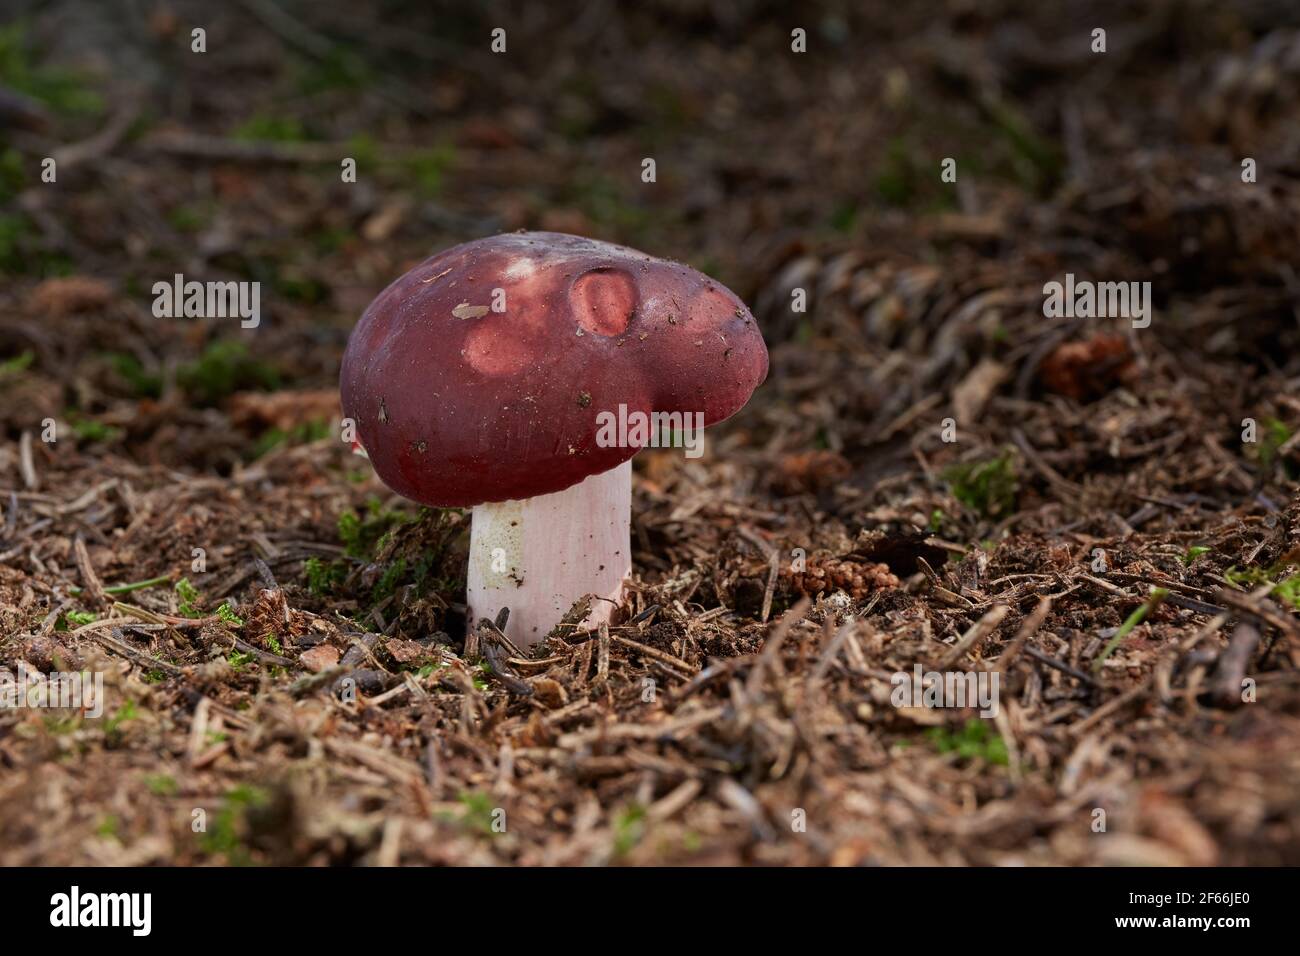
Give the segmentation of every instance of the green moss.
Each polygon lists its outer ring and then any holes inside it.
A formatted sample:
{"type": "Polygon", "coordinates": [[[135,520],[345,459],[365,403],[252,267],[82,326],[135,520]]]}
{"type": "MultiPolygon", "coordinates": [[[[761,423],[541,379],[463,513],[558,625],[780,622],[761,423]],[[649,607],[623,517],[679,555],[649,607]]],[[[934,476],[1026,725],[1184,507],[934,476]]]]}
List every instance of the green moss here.
{"type": "Polygon", "coordinates": [[[179,787],[175,779],[168,774],[148,774],[143,780],[147,789],[156,796],[173,796],[179,791],[179,787]]]}
{"type": "Polygon", "coordinates": [[[486,793],[479,791],[467,791],[460,794],[458,799],[464,808],[459,821],[462,826],[486,836],[496,835],[493,829],[495,807],[493,799],[486,793]]]}
{"type": "Polygon", "coordinates": [[[121,429],[107,425],[95,419],[81,416],[70,412],[68,416],[74,433],[78,439],[87,442],[109,442],[117,440],[122,434],[121,429]]]}
{"type": "Polygon", "coordinates": [[[955,753],[963,759],[981,759],[990,764],[1008,765],[1008,755],[1005,743],[999,735],[990,730],[987,721],[971,717],[956,733],[946,727],[931,727],[926,732],[926,736],[938,753],[955,753]]]}
{"type": "Polygon", "coordinates": [[[377,498],[368,500],[365,514],[360,516],[351,510],[340,514],[338,521],[338,534],[347,554],[353,557],[368,560],[372,558],[382,538],[393,528],[412,519],[410,515],[390,509],[385,509],[377,498]]]}
{"type": "Polygon", "coordinates": [[[1268,418],[1263,421],[1264,433],[1258,447],[1257,456],[1259,462],[1266,471],[1271,471],[1278,458],[1278,453],[1282,446],[1291,438],[1293,433],[1289,426],[1277,418],[1268,418]]]}
{"type": "Polygon", "coordinates": [[[162,379],[160,375],[146,372],[140,360],[130,353],[108,353],[109,362],[116,375],[124,381],[135,396],[139,397],[160,398],[162,391],[162,379]]]}
{"type": "Polygon", "coordinates": [[[299,91],[309,96],[334,91],[350,91],[362,89],[373,84],[375,80],[375,73],[362,58],[347,49],[334,47],[324,57],[296,58],[291,65],[292,81],[299,91]]]}
{"type": "Polygon", "coordinates": [[[91,88],[86,77],[76,72],[48,66],[39,63],[28,41],[26,24],[21,21],[0,28],[0,85],[39,101],[56,112],[71,115],[99,115],[105,106],[102,97],[91,88]]]}
{"type": "Polygon", "coordinates": [[[1009,451],[998,457],[978,462],[960,463],[951,466],[942,473],[953,496],[969,508],[986,517],[996,517],[1006,515],[1014,510],[1018,493],[1018,481],[1013,456],[1009,451]]]}
{"type": "Polygon", "coordinates": [[[324,562],[314,557],[306,561],[304,567],[308,590],[317,597],[323,597],[328,595],[346,578],[347,570],[346,565],[340,561],[324,562]]]}
{"type": "Polygon", "coordinates": [[[286,444],[294,445],[307,444],[328,437],[330,433],[329,423],[322,420],[310,420],[287,431],[277,428],[268,429],[259,436],[252,452],[252,458],[256,460],[276,448],[286,444]]]}
{"type": "Polygon", "coordinates": [[[73,262],[61,253],[51,252],[42,245],[40,233],[31,219],[23,212],[0,213],[0,273],[40,277],[65,276],[73,273],[73,262]]]}
{"type": "Polygon", "coordinates": [[[177,381],[187,394],[201,404],[213,405],[236,391],[254,389],[274,390],[280,386],[280,375],[273,366],[250,356],[246,345],[241,341],[226,339],[210,343],[197,360],[183,365],[177,370],[177,381]]]}
{"type": "Polygon", "coordinates": [[[829,224],[832,229],[841,233],[851,233],[857,223],[860,211],[855,202],[843,202],[836,206],[831,215],[829,224]]]}
{"type": "Polygon", "coordinates": [[[133,700],[128,699],[115,713],[106,719],[104,725],[106,734],[114,736],[125,722],[138,718],[137,706],[133,700]]]}
{"type": "Polygon", "coordinates": [[[241,785],[226,793],[221,808],[215,815],[208,830],[202,833],[199,846],[204,853],[223,856],[233,865],[248,865],[251,861],[251,853],[245,841],[248,812],[252,809],[265,806],[269,799],[265,791],[251,786],[241,785]]]}
{"type": "Polygon", "coordinates": [[[1270,593],[1293,609],[1300,609],[1300,575],[1292,575],[1279,582],[1270,593]]]}
{"type": "Polygon", "coordinates": [[[894,137],[887,145],[885,155],[874,181],[875,192],[887,204],[903,207],[912,203],[916,198],[922,182],[922,175],[913,158],[915,151],[903,137],[894,137]]]}
{"type": "Polygon", "coordinates": [[[0,384],[9,379],[19,377],[24,372],[31,367],[35,359],[35,353],[29,349],[0,363],[0,384]]]}
{"type": "Polygon", "coordinates": [[[297,118],[288,116],[274,116],[258,113],[240,125],[231,133],[234,139],[244,141],[264,141],[294,143],[307,141],[308,137],[302,124],[297,118]]]}
{"type": "Polygon", "coordinates": [[[416,191],[426,198],[437,198],[442,192],[446,175],[455,164],[456,156],[454,148],[450,145],[442,144],[403,155],[397,163],[403,174],[414,187],[416,191]]]}
{"type": "Polygon", "coordinates": [[[215,204],[208,202],[197,202],[181,204],[172,208],[167,214],[167,219],[170,225],[179,231],[189,233],[196,233],[206,228],[212,223],[215,213],[215,204]]]}
{"type": "Polygon", "coordinates": [[[201,600],[200,594],[187,578],[182,578],[175,584],[174,589],[180,599],[178,610],[181,615],[188,618],[198,618],[203,616],[203,612],[199,607],[201,600]]]}
{"type": "Polygon", "coordinates": [[[9,201],[20,193],[25,188],[27,177],[23,156],[15,149],[7,148],[0,152],[0,201],[9,201]]]}
{"type": "Polygon", "coordinates": [[[632,804],[618,814],[613,822],[615,856],[622,857],[628,854],[644,836],[646,828],[646,808],[639,804],[632,804]]]}

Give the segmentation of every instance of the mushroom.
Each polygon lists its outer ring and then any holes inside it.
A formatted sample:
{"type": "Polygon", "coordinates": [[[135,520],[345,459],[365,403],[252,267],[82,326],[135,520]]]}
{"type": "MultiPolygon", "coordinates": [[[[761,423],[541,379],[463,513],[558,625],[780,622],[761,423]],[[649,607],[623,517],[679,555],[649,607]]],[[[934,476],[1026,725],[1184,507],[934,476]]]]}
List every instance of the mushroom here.
{"type": "Polygon", "coordinates": [[[467,590],[468,620],[494,619],[507,607],[506,636],[522,647],[538,642],[587,594],[597,597],[586,623],[608,621],[630,571],[631,457],[663,436],[663,425],[696,442],[696,431],[738,412],[768,371],[767,349],[750,310],[725,287],[689,267],[612,244],[559,233],[517,232],[464,243],[428,259],[389,285],[368,307],[349,339],[341,370],[342,410],[356,422],[358,440],[380,478],[399,495],[431,506],[473,508],[467,590]]]}

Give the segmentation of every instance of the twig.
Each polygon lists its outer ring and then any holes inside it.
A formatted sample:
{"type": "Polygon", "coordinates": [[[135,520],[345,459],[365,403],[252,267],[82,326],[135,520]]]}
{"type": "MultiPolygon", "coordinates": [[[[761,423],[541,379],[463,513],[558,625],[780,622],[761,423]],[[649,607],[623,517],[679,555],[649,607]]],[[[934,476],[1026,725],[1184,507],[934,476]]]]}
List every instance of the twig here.
{"type": "Polygon", "coordinates": [[[1084,673],[1057,659],[1031,646],[1026,646],[1023,652],[1042,663],[1065,674],[1090,685],[1096,686],[1097,682],[1091,675],[1084,673]]]}
{"type": "Polygon", "coordinates": [[[34,465],[31,433],[25,429],[21,434],[19,443],[20,469],[24,485],[29,491],[39,491],[40,483],[34,465]]]}
{"type": "Polygon", "coordinates": [[[602,622],[599,626],[597,667],[596,682],[603,682],[607,680],[610,660],[610,631],[607,623],[602,622]]]}
{"type": "Polygon", "coordinates": [[[57,148],[51,153],[61,173],[89,161],[100,158],[115,149],[140,114],[138,104],[131,102],[117,111],[111,120],[98,132],[88,139],[57,148]]]}
{"type": "Polygon", "coordinates": [[[97,610],[101,609],[108,603],[104,590],[91,562],[83,537],[78,533],[75,537],[73,543],[73,553],[85,590],[89,602],[93,608],[97,610]]]}
{"type": "Polygon", "coordinates": [[[803,597],[776,623],[747,679],[746,690],[750,697],[759,696],[765,672],[770,669],[780,676],[779,653],[789,631],[794,623],[803,619],[811,605],[811,598],[803,597]]]}
{"type": "Polygon", "coordinates": [[[1214,685],[1210,695],[1215,703],[1224,708],[1235,708],[1242,704],[1242,683],[1250,663],[1261,639],[1260,631],[1251,624],[1243,621],[1237,625],[1227,647],[1219,656],[1213,680],[1214,685]]]}
{"type": "Polygon", "coordinates": [[[936,664],[937,670],[945,670],[949,668],[977,646],[997,628],[1009,612],[1009,607],[1005,605],[996,605],[982,616],[936,664]]]}
{"type": "Polygon", "coordinates": [[[693,668],[687,662],[648,646],[619,635],[611,634],[611,640],[628,647],[643,655],[659,661],[681,672],[687,677],[691,676],[694,672],[693,668]]]}
{"type": "Polygon", "coordinates": [[[85,632],[91,638],[122,655],[151,668],[160,669],[172,676],[177,676],[184,673],[182,669],[170,663],[137,650],[121,640],[122,634],[120,628],[114,627],[112,636],[96,632],[94,624],[108,624],[108,621],[100,621],[77,629],[74,634],[85,632]]]}
{"type": "Polygon", "coordinates": [[[1051,612],[1053,602],[1051,596],[1043,596],[1034,610],[1022,623],[1016,635],[996,661],[996,669],[1005,674],[1018,658],[1028,639],[1035,635],[1051,612]]]}
{"type": "Polygon", "coordinates": [[[252,655],[263,663],[273,664],[285,667],[297,667],[302,666],[297,662],[275,654],[263,651],[231,634],[232,642],[232,650],[236,649],[252,655]]]}
{"type": "MultiPolygon", "coordinates": [[[[144,581],[121,585],[109,586],[102,589],[105,595],[118,595],[171,582],[170,576],[165,575],[144,581]]],[[[77,596],[83,592],[81,588],[73,587],[68,590],[72,595],[77,596]]]]}

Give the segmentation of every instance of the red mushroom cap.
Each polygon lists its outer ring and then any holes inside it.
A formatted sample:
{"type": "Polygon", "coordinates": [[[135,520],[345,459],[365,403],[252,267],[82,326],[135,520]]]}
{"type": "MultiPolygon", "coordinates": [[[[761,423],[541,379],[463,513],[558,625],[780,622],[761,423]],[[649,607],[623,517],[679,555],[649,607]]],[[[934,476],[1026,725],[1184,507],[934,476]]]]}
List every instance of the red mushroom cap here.
{"type": "Polygon", "coordinates": [[[465,243],[431,257],[392,283],[370,304],[350,338],[341,369],[342,406],[382,481],[405,497],[434,506],[467,506],[557,492],[633,457],[637,447],[601,447],[597,442],[600,412],[701,412],[707,426],[739,411],[768,371],[767,349],[749,309],[724,286],[680,263],[657,259],[625,247],[558,233],[518,232],[465,243]]]}

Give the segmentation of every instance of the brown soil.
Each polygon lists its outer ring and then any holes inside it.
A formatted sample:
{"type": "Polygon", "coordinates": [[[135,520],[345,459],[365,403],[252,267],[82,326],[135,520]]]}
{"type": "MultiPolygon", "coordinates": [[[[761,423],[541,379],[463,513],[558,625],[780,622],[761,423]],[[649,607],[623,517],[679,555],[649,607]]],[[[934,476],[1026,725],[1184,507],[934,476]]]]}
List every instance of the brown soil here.
{"type": "Polygon", "coordinates": [[[105,672],[105,715],[30,708],[0,711],[0,863],[1300,864],[1300,437],[1300,164],[1300,15],[1283,2],[1050,4],[815,4],[801,15],[769,2],[543,5],[468,13],[425,3],[163,3],[118,9],[55,0],[0,37],[0,268],[0,666],[105,672]],[[418,260],[459,241],[515,228],[561,229],[628,244],[704,268],[753,304],[772,354],[769,379],[696,461],[663,449],[636,458],[633,589],[618,624],[600,633],[566,626],[524,659],[464,631],[467,514],[422,510],[390,494],[338,436],[337,368],[349,329],[373,294],[418,260]],[[261,281],[263,320],[155,318],[151,288],[179,272],[192,279],[261,281]],[[891,678],[915,667],[999,675],[1000,713],[894,706],[891,678]],[[1151,282],[1152,322],[1044,315],[1044,284],[1076,280],[1151,282]],[[358,159],[358,182],[340,182],[342,156],[358,159]],[[793,28],[808,29],[808,54],[790,52],[793,28]],[[58,158],[57,184],[40,182],[45,156],[58,158]],[[508,53],[489,51],[495,26],[508,30],[508,53]],[[190,52],[192,27],[206,28],[207,53],[190,52]],[[657,183],[640,181],[645,156],[657,159],[657,183]],[[957,183],[940,179],[944,157],[957,159],[957,183]],[[1090,51],[1096,26],[1107,28],[1107,52],[1090,51]]]}

